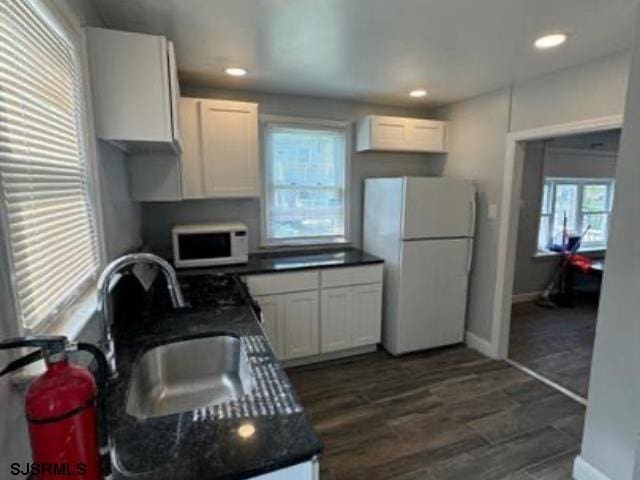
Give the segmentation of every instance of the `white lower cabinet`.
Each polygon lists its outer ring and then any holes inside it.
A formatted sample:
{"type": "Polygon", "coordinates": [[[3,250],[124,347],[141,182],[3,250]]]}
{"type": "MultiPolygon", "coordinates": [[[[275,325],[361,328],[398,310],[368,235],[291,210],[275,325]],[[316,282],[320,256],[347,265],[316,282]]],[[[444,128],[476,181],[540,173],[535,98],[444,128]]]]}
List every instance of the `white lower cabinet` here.
{"type": "Polygon", "coordinates": [[[318,290],[304,292],[259,296],[254,297],[262,309],[263,321],[263,327],[278,358],[284,360],[319,354],[318,290]]]}
{"type": "Polygon", "coordinates": [[[351,320],[351,346],[356,347],[380,343],[381,338],[382,316],[382,284],[372,284],[350,287],[353,313],[351,320]]]}
{"type": "Polygon", "coordinates": [[[282,360],[298,359],[379,344],[381,337],[382,297],[382,264],[371,266],[351,267],[258,275],[253,275],[246,278],[249,289],[262,311],[263,327],[278,358],[282,360]]]}
{"type": "Polygon", "coordinates": [[[321,351],[324,353],[337,351],[348,348],[351,344],[351,335],[350,328],[352,321],[352,300],[351,293],[349,288],[331,288],[322,290],[321,299],[321,351]]]}
{"type": "Polygon", "coordinates": [[[381,337],[381,323],[382,289],[380,284],[322,289],[321,314],[321,353],[328,353],[354,347],[377,344],[381,337]]]}
{"type": "Polygon", "coordinates": [[[319,480],[320,477],[319,472],[319,463],[317,459],[314,459],[309,461],[286,468],[255,477],[252,477],[251,480],[319,480]]]}
{"type": "Polygon", "coordinates": [[[282,323],[283,351],[285,359],[291,359],[314,355],[319,353],[318,291],[285,294],[282,323]]]}
{"type": "Polygon", "coordinates": [[[284,295],[266,295],[264,296],[255,296],[254,299],[260,306],[262,313],[262,325],[265,332],[277,357],[281,359],[285,356],[282,347],[282,342],[280,339],[280,330],[279,325],[283,316],[283,305],[284,295]]]}

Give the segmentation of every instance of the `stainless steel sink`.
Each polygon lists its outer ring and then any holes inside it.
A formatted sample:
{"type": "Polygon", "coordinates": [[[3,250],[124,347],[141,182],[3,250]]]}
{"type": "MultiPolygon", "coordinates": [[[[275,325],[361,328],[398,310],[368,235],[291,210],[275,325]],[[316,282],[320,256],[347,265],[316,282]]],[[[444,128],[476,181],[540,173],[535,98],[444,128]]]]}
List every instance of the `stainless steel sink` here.
{"type": "Polygon", "coordinates": [[[158,417],[193,410],[201,407],[223,403],[249,392],[253,387],[253,381],[246,353],[238,337],[227,335],[220,335],[175,342],[162,345],[145,352],[134,366],[128,392],[126,409],[129,414],[139,418],[158,417]]]}

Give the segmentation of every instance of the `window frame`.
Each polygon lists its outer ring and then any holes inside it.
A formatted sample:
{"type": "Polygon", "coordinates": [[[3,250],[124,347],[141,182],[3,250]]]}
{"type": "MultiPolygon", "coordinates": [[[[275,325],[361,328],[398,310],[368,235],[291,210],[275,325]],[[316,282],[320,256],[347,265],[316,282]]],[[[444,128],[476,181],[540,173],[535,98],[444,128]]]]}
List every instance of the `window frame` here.
{"type": "Polygon", "coordinates": [[[551,243],[553,236],[553,222],[555,214],[555,193],[557,185],[577,185],[576,212],[577,229],[581,235],[586,227],[583,222],[583,216],[586,214],[607,214],[607,224],[606,235],[607,241],[605,244],[595,243],[582,243],[577,252],[602,251],[606,251],[608,244],[608,239],[610,230],[614,196],[615,190],[615,178],[611,177],[593,178],[595,177],[563,177],[545,176],[542,180],[542,192],[538,214],[536,245],[536,256],[547,255],[557,253],[548,249],[541,249],[539,243],[542,219],[547,216],[547,229],[548,233],[547,242],[551,243]],[[585,187],[592,185],[606,185],[608,190],[607,210],[603,211],[583,211],[583,205],[584,191],[585,187]],[[549,183],[548,203],[548,210],[545,210],[544,199],[544,189],[549,183]]]}
{"type": "Polygon", "coordinates": [[[261,158],[262,191],[260,199],[261,215],[261,233],[260,248],[299,247],[311,247],[351,244],[351,204],[350,200],[351,190],[352,125],[350,121],[332,120],[291,116],[260,114],[260,132],[262,153],[261,158]],[[269,184],[268,176],[269,168],[269,147],[268,131],[270,126],[313,129],[317,130],[342,131],[344,135],[344,231],[343,237],[328,236],[306,237],[302,238],[270,239],[267,233],[269,184]]]}
{"type": "Polygon", "coordinates": [[[92,97],[85,29],[79,23],[77,18],[63,5],[56,3],[46,3],[41,0],[31,0],[33,6],[51,23],[51,27],[68,40],[74,49],[79,73],[82,77],[80,96],[84,108],[79,108],[80,133],[86,164],[88,193],[95,220],[95,228],[98,262],[98,270],[95,278],[64,304],[59,306],[53,317],[36,325],[32,328],[25,328],[18,317],[17,296],[11,258],[11,247],[7,237],[8,231],[8,217],[4,203],[0,202],[0,295],[11,300],[0,304],[0,317],[7,320],[0,323],[0,331],[3,335],[52,334],[66,335],[73,340],[77,338],[95,314],[96,308],[97,279],[106,262],[106,244],[103,223],[103,215],[100,186],[97,146],[93,117],[92,97]]]}

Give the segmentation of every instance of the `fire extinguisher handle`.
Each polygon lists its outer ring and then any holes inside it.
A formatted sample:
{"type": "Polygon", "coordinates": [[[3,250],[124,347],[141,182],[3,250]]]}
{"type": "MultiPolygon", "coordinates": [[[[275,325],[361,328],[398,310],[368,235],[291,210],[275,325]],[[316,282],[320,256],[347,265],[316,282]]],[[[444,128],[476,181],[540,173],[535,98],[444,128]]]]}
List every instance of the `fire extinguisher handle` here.
{"type": "Polygon", "coordinates": [[[42,359],[43,355],[42,350],[37,350],[29,354],[14,360],[9,363],[5,368],[0,371],[0,377],[10,373],[42,359]]]}
{"type": "Polygon", "coordinates": [[[67,348],[68,340],[65,336],[49,336],[44,335],[40,336],[28,336],[11,338],[0,341],[0,350],[28,347],[32,347],[41,348],[52,354],[63,352],[67,348]]]}

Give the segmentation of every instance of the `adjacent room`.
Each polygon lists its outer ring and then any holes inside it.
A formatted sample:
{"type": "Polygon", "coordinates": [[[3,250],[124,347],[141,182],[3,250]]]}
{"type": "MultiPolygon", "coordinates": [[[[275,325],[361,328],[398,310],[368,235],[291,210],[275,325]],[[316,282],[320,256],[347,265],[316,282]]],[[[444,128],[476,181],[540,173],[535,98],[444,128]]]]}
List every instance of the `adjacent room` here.
{"type": "Polygon", "coordinates": [[[620,130],[602,132],[527,142],[523,169],[509,351],[510,359],[577,395],[586,403],[600,294],[612,214],[620,130]]]}
{"type": "Polygon", "coordinates": [[[0,0],[0,480],[640,480],[640,314],[640,251],[640,0],[0,0]]]}

